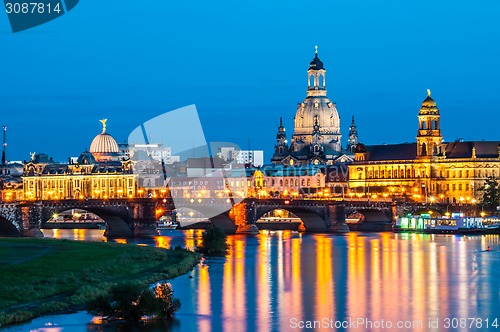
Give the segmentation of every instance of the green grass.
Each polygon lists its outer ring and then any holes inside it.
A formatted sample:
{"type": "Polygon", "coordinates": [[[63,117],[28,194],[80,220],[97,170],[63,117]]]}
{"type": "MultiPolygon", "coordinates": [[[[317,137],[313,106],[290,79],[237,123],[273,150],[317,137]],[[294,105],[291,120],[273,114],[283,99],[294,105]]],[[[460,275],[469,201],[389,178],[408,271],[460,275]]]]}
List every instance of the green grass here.
{"type": "Polygon", "coordinates": [[[66,309],[70,307],[84,304],[100,295],[116,283],[133,280],[141,282],[151,282],[175,277],[188,272],[198,263],[199,255],[185,250],[169,250],[133,245],[46,239],[30,239],[16,238],[14,239],[0,239],[0,326],[30,319],[39,315],[66,309]]]}

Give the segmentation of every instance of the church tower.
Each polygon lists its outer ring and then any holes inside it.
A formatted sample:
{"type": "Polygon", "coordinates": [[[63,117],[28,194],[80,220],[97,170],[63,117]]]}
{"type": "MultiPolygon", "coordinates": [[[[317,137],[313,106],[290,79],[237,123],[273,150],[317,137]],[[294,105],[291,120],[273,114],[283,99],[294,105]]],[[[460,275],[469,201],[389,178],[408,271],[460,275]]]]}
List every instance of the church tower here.
{"type": "Polygon", "coordinates": [[[282,156],[288,152],[288,144],[287,142],[285,129],[282,122],[282,117],[280,117],[280,122],[278,128],[277,134],[276,136],[277,142],[275,146],[275,156],[280,155],[282,156]]]}
{"type": "MultiPolygon", "coordinates": [[[[326,80],[326,72],[323,62],[319,59],[317,46],[315,56],[310,63],[307,73],[308,82],[307,89],[307,95],[303,102],[299,103],[294,120],[294,132],[290,149],[292,154],[302,155],[306,158],[315,156],[309,154],[310,151],[323,152],[324,156],[323,161],[332,160],[341,153],[340,118],[336,108],[336,104],[331,102],[327,97],[326,80]],[[317,145],[316,149],[313,145],[317,145]]],[[[310,161],[304,160],[304,164],[310,161]]]]}
{"type": "Polygon", "coordinates": [[[437,156],[442,155],[442,141],[443,139],[440,128],[440,114],[435,101],[431,98],[431,94],[430,90],[427,90],[428,97],[423,102],[418,117],[419,123],[419,127],[417,135],[417,157],[423,158],[431,156],[437,156]]]}
{"type": "Polygon", "coordinates": [[[349,129],[349,137],[347,147],[347,151],[353,154],[358,143],[358,134],[354,118],[354,116],[352,116],[352,121],[351,125],[349,129]]]}

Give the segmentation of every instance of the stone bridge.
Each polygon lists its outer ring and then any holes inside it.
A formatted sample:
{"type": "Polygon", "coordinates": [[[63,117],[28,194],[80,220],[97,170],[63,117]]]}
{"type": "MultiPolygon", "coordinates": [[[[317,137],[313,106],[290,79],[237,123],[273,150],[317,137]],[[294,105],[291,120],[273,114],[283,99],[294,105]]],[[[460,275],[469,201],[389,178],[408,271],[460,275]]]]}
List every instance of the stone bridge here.
{"type": "Polygon", "coordinates": [[[97,215],[106,222],[106,228],[105,235],[111,237],[153,236],[157,234],[156,225],[156,202],[150,199],[134,199],[130,200],[124,199],[114,199],[110,200],[62,200],[27,202],[4,204],[0,204],[0,236],[43,236],[40,230],[43,226],[54,214],[73,209],[80,209],[88,211],[97,215]]]}
{"type": "MultiPolygon", "coordinates": [[[[301,219],[306,232],[349,232],[346,222],[346,217],[354,213],[358,213],[364,216],[363,221],[370,221],[390,223],[399,215],[420,211],[434,211],[437,215],[444,214],[450,205],[431,205],[394,202],[347,201],[325,200],[260,199],[248,198],[233,206],[228,200],[216,199],[190,200],[181,201],[175,199],[176,207],[171,199],[159,201],[147,198],[129,199],[87,200],[61,200],[9,203],[0,204],[0,236],[43,236],[40,229],[54,214],[73,209],[80,209],[88,211],[97,215],[105,221],[107,225],[105,235],[111,237],[153,236],[157,234],[156,225],[156,209],[160,208],[166,211],[182,208],[191,209],[199,212],[209,218],[213,225],[220,227],[227,233],[258,233],[256,223],[264,214],[277,209],[287,210],[301,219]]],[[[452,206],[451,212],[457,208],[452,206]]]]}

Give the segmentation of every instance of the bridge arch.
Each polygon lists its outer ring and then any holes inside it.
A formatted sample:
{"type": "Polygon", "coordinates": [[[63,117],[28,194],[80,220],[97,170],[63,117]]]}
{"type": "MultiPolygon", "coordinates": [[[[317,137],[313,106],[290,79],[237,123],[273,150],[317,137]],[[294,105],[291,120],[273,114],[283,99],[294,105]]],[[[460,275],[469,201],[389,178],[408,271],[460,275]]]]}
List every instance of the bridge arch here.
{"type": "Polygon", "coordinates": [[[66,205],[62,206],[54,206],[49,209],[43,214],[41,219],[40,228],[44,228],[44,225],[51,219],[54,214],[58,214],[73,209],[80,209],[94,214],[101,218],[106,224],[106,230],[104,234],[106,236],[113,236],[113,234],[118,234],[125,237],[134,235],[132,225],[126,221],[130,218],[123,213],[114,212],[107,206],[103,207],[85,206],[85,208],[75,203],[75,206],[66,205]]]}
{"type": "Polygon", "coordinates": [[[2,216],[0,216],[0,237],[18,237],[22,236],[21,231],[15,226],[13,222],[2,216]]]}
{"type": "Polygon", "coordinates": [[[358,223],[373,222],[391,222],[390,218],[383,210],[364,208],[366,209],[355,209],[357,210],[351,212],[347,217],[348,221],[350,219],[360,218],[359,219],[358,223]]]}
{"type": "Polygon", "coordinates": [[[267,207],[262,207],[258,209],[256,216],[256,220],[260,219],[263,216],[267,213],[279,209],[287,211],[295,215],[300,218],[303,224],[306,231],[311,232],[328,232],[328,228],[323,216],[314,210],[306,209],[308,208],[289,206],[285,207],[279,206],[280,207],[272,206],[267,207]]]}
{"type": "Polygon", "coordinates": [[[235,233],[237,229],[235,222],[231,219],[229,215],[229,211],[220,214],[220,209],[217,207],[203,206],[199,207],[195,206],[184,206],[176,209],[177,215],[181,214],[181,218],[182,220],[182,215],[193,211],[197,213],[210,221],[214,227],[218,227],[222,229],[227,233],[235,233]]]}

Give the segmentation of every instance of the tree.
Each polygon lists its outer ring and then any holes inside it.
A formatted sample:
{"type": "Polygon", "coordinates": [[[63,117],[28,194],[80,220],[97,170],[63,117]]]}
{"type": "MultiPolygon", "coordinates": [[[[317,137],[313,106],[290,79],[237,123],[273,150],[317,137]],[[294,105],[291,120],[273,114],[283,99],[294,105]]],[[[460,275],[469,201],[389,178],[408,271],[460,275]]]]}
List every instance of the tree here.
{"type": "Polygon", "coordinates": [[[100,296],[96,299],[88,304],[87,311],[94,315],[106,316],[113,319],[138,320],[143,316],[153,316],[163,319],[172,319],[175,312],[180,309],[181,304],[179,298],[174,298],[172,288],[169,283],[159,283],[153,288],[147,288],[143,285],[135,283],[124,283],[113,286],[109,291],[108,294],[100,296]]]}
{"type": "Polygon", "coordinates": [[[482,204],[487,211],[494,212],[500,204],[500,186],[499,179],[492,176],[488,177],[483,186],[478,190],[483,191],[482,204]]]}
{"type": "Polygon", "coordinates": [[[226,242],[226,235],[222,229],[217,227],[211,227],[206,230],[203,234],[202,239],[202,244],[197,247],[197,250],[202,253],[209,255],[218,255],[225,254],[229,248],[226,242]]]}

